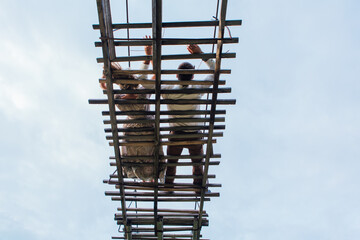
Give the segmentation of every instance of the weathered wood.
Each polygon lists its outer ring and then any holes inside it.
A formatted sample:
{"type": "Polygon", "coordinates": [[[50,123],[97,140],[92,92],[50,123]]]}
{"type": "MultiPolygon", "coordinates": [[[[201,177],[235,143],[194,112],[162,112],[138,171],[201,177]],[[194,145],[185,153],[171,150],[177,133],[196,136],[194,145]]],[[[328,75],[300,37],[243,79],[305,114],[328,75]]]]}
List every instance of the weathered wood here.
{"type": "MultiPolygon", "coordinates": [[[[169,232],[184,231],[190,231],[194,229],[191,227],[164,227],[163,231],[165,232],[169,232]]],[[[153,232],[153,228],[139,227],[133,227],[133,231],[136,232],[153,232]]]]}
{"type": "MultiPolygon", "coordinates": [[[[187,105],[194,105],[192,104],[203,105],[212,104],[212,100],[198,99],[164,99],[159,101],[162,104],[187,105]]],[[[156,100],[146,99],[116,99],[114,100],[115,104],[156,104],[156,100]]],[[[216,101],[214,104],[221,105],[232,105],[236,103],[236,99],[221,99],[216,101]]],[[[108,104],[108,100],[106,99],[89,99],[89,104],[108,104]]]]}
{"type": "MultiPolygon", "coordinates": [[[[212,93],[214,90],[211,88],[183,88],[181,89],[164,89],[159,92],[162,94],[185,94],[183,93],[190,94],[195,93],[199,94],[204,93],[212,93]]],[[[137,89],[133,90],[113,90],[113,94],[153,94],[155,93],[155,89],[137,89]]],[[[219,88],[216,93],[229,93],[231,92],[231,88],[219,88]]],[[[102,92],[107,95],[107,93],[106,89],[102,92]]]]}
{"type": "MultiPolygon", "coordinates": [[[[174,176],[168,176],[165,178],[172,179],[202,179],[203,176],[199,175],[201,176],[193,175],[176,175],[174,176]]],[[[112,174],[108,176],[110,176],[110,179],[116,178],[119,176],[116,174],[112,174]]],[[[215,175],[209,175],[206,177],[211,178],[215,178],[215,175]]],[[[139,164],[143,165],[142,163],[139,164]]]]}
{"type": "MultiPolygon", "coordinates": [[[[162,38],[162,45],[179,45],[198,44],[216,44],[219,39],[215,38],[162,38]]],[[[124,39],[119,39],[115,38],[114,41],[114,45],[117,46],[142,46],[151,45],[152,43],[152,39],[149,40],[145,39],[134,39],[130,40],[124,39]]],[[[235,37],[231,38],[226,38],[222,39],[223,43],[230,44],[237,43],[239,42],[239,38],[235,37]]],[[[95,42],[95,47],[102,47],[101,42],[95,42]]]]}
{"type": "MultiPolygon", "coordinates": [[[[206,156],[205,161],[206,163],[204,167],[204,174],[203,172],[204,177],[202,181],[201,198],[199,209],[201,213],[204,208],[204,201],[202,201],[205,197],[205,193],[206,179],[208,174],[209,166],[208,164],[210,160],[209,156],[210,156],[213,150],[211,143],[214,126],[215,122],[214,123],[215,116],[214,112],[216,109],[217,95],[216,91],[212,95],[212,99],[211,112],[210,117],[212,120],[209,125],[209,134],[208,143],[206,147],[206,156]]],[[[216,59],[214,78],[214,83],[213,87],[214,91],[218,90],[218,82],[220,78],[221,70],[221,58],[223,43],[220,39],[217,44],[216,59]]],[[[224,35],[224,31],[226,24],[227,0],[222,0],[221,2],[218,38],[222,39],[224,35]]],[[[199,221],[198,225],[199,227],[196,234],[196,240],[198,240],[201,229],[201,224],[203,219],[201,214],[199,216],[199,221]]]]}
{"type": "MultiPolygon", "coordinates": [[[[175,142],[169,141],[161,141],[158,143],[162,146],[166,146],[170,145],[174,146],[183,145],[191,145],[208,144],[208,142],[209,141],[205,140],[189,141],[191,140],[187,141],[179,141],[175,142]]],[[[144,146],[144,145],[148,146],[155,145],[155,142],[153,141],[126,142],[119,141],[118,144],[120,146],[144,146]]],[[[110,146],[114,146],[114,142],[110,140],[109,144],[110,146]]],[[[210,142],[212,143],[216,143],[216,139],[214,139],[210,142]]]]}
{"type": "MultiPolygon", "coordinates": [[[[208,110],[187,110],[183,111],[179,110],[181,111],[160,111],[160,115],[207,115],[211,112],[208,110]]],[[[155,113],[155,111],[118,111],[117,110],[116,115],[145,115],[154,115],[155,113]]],[[[224,110],[217,110],[216,109],[215,114],[226,114],[226,111],[224,110]]],[[[109,111],[103,111],[102,114],[103,116],[107,116],[109,115],[109,111]]]]}
{"type": "MultiPolygon", "coordinates": [[[[171,75],[172,74],[214,74],[215,72],[214,70],[210,69],[167,69],[165,70],[161,70],[161,74],[171,75]]],[[[118,76],[136,74],[145,74],[143,75],[150,74],[155,74],[155,70],[113,70],[113,74],[115,77],[118,76]]],[[[231,74],[231,69],[224,69],[220,70],[221,75],[222,74],[231,74]]]]}
{"type": "MultiPolygon", "coordinates": [[[[137,186],[153,188],[155,187],[155,183],[149,182],[134,182],[124,181],[121,183],[115,180],[105,180],[102,182],[112,185],[117,184],[115,185],[133,186],[137,186]]],[[[199,189],[203,187],[199,185],[195,185],[191,183],[174,183],[170,184],[162,183],[157,183],[157,186],[160,188],[168,188],[179,189],[183,188],[190,189],[199,189]]],[[[220,187],[223,185],[219,184],[212,184],[208,183],[202,188],[216,187],[220,187]]]]}
{"type": "MultiPolygon", "coordinates": [[[[194,130],[192,131],[203,130],[208,130],[209,128],[209,126],[177,126],[175,127],[162,127],[161,126],[160,131],[189,131],[194,130]]],[[[145,132],[154,131],[154,128],[148,127],[144,127],[142,128],[118,128],[118,132],[145,132]]],[[[216,130],[223,130],[225,129],[225,125],[217,125],[213,127],[216,130]]],[[[107,128],[103,129],[106,133],[111,132],[111,129],[107,128]]]]}
{"type": "MultiPolygon", "coordinates": [[[[188,155],[174,156],[164,155],[166,156],[161,156],[160,159],[184,159],[199,158],[203,158],[207,156],[205,155],[188,155]]],[[[145,156],[123,156],[122,159],[126,161],[127,160],[137,159],[139,157],[147,157],[145,156]]],[[[209,157],[212,158],[221,158],[221,154],[213,154],[209,157]]],[[[109,159],[115,159],[115,157],[114,156],[110,156],[109,159]]]]}
{"type": "MultiPolygon", "coordinates": [[[[188,209],[158,209],[158,212],[161,213],[167,212],[174,213],[182,213],[187,214],[185,213],[194,214],[199,214],[199,212],[198,210],[188,209]]],[[[135,211],[138,212],[153,212],[153,209],[149,208],[127,208],[126,211],[131,212],[135,211]]],[[[116,209],[119,211],[122,211],[122,209],[120,208],[116,209]]],[[[203,211],[203,214],[206,214],[206,211],[203,211]]]]}
{"type": "MultiPolygon", "coordinates": [[[[164,218],[163,224],[165,225],[182,226],[193,226],[193,219],[184,219],[168,218],[164,218]]],[[[131,221],[133,225],[154,225],[154,223],[153,219],[146,219],[134,218],[130,218],[131,221]]],[[[208,226],[208,220],[203,218],[201,226],[208,226]]],[[[122,221],[118,221],[118,224],[122,224],[122,221]]]]}
{"type": "MultiPolygon", "coordinates": [[[[173,198],[162,198],[160,197],[156,198],[156,201],[161,202],[193,202],[200,201],[200,195],[199,193],[199,197],[193,198],[181,198],[177,197],[173,198]]],[[[125,201],[129,201],[146,202],[155,202],[155,198],[154,197],[150,198],[132,197],[125,197],[125,201]]],[[[121,201],[124,199],[120,197],[112,197],[111,200],[114,201],[121,201]]],[[[209,198],[204,198],[204,201],[211,201],[211,199],[209,198]]]]}
{"type": "MultiPolygon", "coordinates": [[[[167,139],[188,138],[205,138],[209,135],[208,134],[202,133],[198,134],[166,134],[160,135],[161,140],[162,139],[167,138],[167,139]]],[[[154,134],[150,134],[148,135],[125,135],[121,135],[118,137],[119,139],[132,140],[153,140],[155,135],[154,134]]],[[[221,132],[217,133],[215,133],[214,132],[213,137],[223,137],[223,133],[221,132]]],[[[105,137],[108,140],[113,140],[113,136],[109,135],[105,137]]]]}
{"type": "MultiPolygon", "coordinates": [[[[189,218],[193,218],[194,216],[198,216],[198,213],[188,213],[184,214],[180,213],[159,213],[158,211],[158,216],[169,217],[174,217],[189,218]]],[[[136,216],[141,218],[152,217],[154,216],[153,213],[136,213],[130,214],[132,213],[127,213],[127,216],[132,217],[136,217],[136,216]]],[[[121,216],[121,214],[117,214],[116,212],[115,217],[117,217],[121,216]]],[[[208,215],[207,214],[203,214],[204,217],[208,217],[208,215]]]]}
{"type": "MultiPolygon", "coordinates": [[[[180,81],[178,80],[163,80],[162,79],[161,84],[166,85],[209,85],[213,85],[213,81],[203,80],[180,81]]],[[[113,79],[113,83],[120,84],[150,84],[154,85],[155,84],[154,80],[138,80],[120,79],[113,79]]],[[[224,80],[220,80],[219,83],[219,85],[225,85],[226,81],[224,80]]],[[[99,81],[101,83],[105,83],[105,79],[100,78],[99,81]]]]}
{"type": "MultiPolygon", "coordinates": [[[[159,163],[159,166],[204,166],[205,164],[205,162],[194,162],[196,163],[190,162],[179,162],[177,163],[159,163]]],[[[138,166],[153,165],[153,163],[141,163],[127,162],[123,161],[123,166],[138,166]]],[[[140,158],[143,159],[153,160],[155,158],[151,156],[145,156],[140,158]]],[[[213,161],[208,163],[210,164],[208,165],[218,165],[221,163],[218,161],[213,161]]],[[[112,163],[111,161],[110,166],[116,166],[116,165],[113,161],[112,163]]],[[[136,157],[134,158],[139,159],[140,157],[136,157]]],[[[122,158],[125,159],[126,157],[122,158]]],[[[197,157],[192,157],[195,158],[197,157]]]]}
{"type": "MultiPolygon", "coordinates": [[[[199,195],[199,194],[194,192],[186,193],[177,193],[162,192],[158,193],[159,198],[160,197],[198,197],[199,195]]],[[[148,197],[150,197],[154,196],[154,193],[152,192],[134,192],[128,191],[127,193],[126,191],[126,196],[148,197]]],[[[120,196],[120,194],[116,191],[106,191],[105,194],[107,196],[120,196]]],[[[221,195],[217,192],[209,192],[211,193],[206,193],[206,196],[209,197],[218,197],[221,195]]]]}
{"type": "MultiPolygon", "coordinates": [[[[214,54],[206,53],[208,54],[203,53],[205,54],[181,54],[163,55],[161,56],[161,60],[176,60],[197,59],[201,59],[205,58],[207,59],[214,58],[217,56],[214,54]]],[[[133,56],[115,57],[112,62],[121,62],[136,61],[153,60],[152,56],[146,55],[141,55],[137,56],[133,56]]],[[[221,58],[234,58],[236,57],[236,53],[223,53],[221,58]]],[[[97,62],[99,63],[103,63],[104,62],[104,58],[97,58],[97,62]]]]}
{"type": "MultiPolygon", "coordinates": [[[[115,51],[115,47],[113,45],[113,40],[105,40],[105,38],[113,38],[113,32],[108,30],[106,24],[112,26],[110,11],[110,4],[109,0],[101,1],[103,0],[97,0],[97,6],[99,22],[100,33],[102,38],[102,48],[103,58],[107,60],[104,63],[104,67],[106,78],[106,82],[108,86],[109,93],[108,93],[110,117],[115,121],[115,112],[114,95],[111,93],[113,89],[111,82],[112,71],[111,69],[110,62],[116,55],[115,51]]],[[[114,151],[116,159],[116,163],[117,169],[122,169],[120,158],[120,153],[117,136],[119,135],[117,129],[115,122],[112,125],[111,131],[115,142],[114,151]]],[[[123,223],[125,226],[127,222],[126,211],[126,204],[124,198],[121,202],[121,205],[124,210],[122,215],[123,217],[123,223]]],[[[124,187],[123,185],[118,188],[122,197],[124,197],[124,187]]],[[[121,184],[123,181],[122,176],[120,173],[118,180],[121,184]]]]}
{"type": "MultiPolygon", "coordinates": [[[[210,122],[210,118],[198,118],[194,117],[192,118],[174,118],[160,119],[160,123],[193,123],[206,122],[210,122]]],[[[124,119],[120,120],[117,120],[116,123],[119,124],[139,123],[155,123],[155,120],[153,119],[124,119]]],[[[215,122],[225,122],[225,118],[223,117],[217,117],[219,118],[215,118],[215,122]]],[[[109,120],[103,120],[103,123],[106,124],[111,124],[111,121],[109,120]]]]}
{"type": "MultiPolygon", "coordinates": [[[[167,28],[188,27],[211,27],[219,25],[219,21],[215,20],[217,21],[195,21],[175,22],[163,22],[162,24],[162,28],[167,28]]],[[[113,29],[123,29],[130,28],[128,29],[137,28],[152,28],[152,23],[131,23],[127,24],[123,23],[124,24],[114,24],[112,25],[113,29]]],[[[227,20],[225,23],[226,26],[239,26],[242,24],[242,20],[227,20]]],[[[95,24],[94,24],[92,28],[96,30],[99,29],[99,25],[95,24]]]]}

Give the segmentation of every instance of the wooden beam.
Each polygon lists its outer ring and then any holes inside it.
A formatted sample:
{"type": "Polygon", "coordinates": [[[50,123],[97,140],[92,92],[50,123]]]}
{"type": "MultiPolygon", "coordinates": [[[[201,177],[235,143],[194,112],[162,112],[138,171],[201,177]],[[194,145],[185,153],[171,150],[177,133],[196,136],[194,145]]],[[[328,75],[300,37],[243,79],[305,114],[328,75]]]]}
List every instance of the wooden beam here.
{"type": "MultiPolygon", "coordinates": [[[[210,110],[181,110],[177,111],[160,111],[160,115],[208,115],[210,112],[210,110]]],[[[154,115],[155,113],[155,111],[118,111],[117,110],[116,115],[154,115]]],[[[216,109],[215,114],[226,114],[226,110],[217,110],[216,109]]],[[[103,116],[107,116],[110,114],[109,111],[103,111],[102,114],[103,116]]]]}
{"type": "Polygon", "coordinates": [[[152,0],[152,21],[151,28],[152,26],[153,46],[153,54],[152,58],[153,62],[153,71],[155,78],[155,102],[156,100],[155,109],[155,140],[156,142],[154,154],[155,155],[154,168],[154,199],[153,203],[154,207],[154,227],[155,233],[157,236],[159,231],[158,226],[158,218],[157,213],[158,205],[158,201],[157,197],[158,193],[158,185],[159,163],[159,159],[161,147],[160,132],[160,115],[161,101],[160,103],[161,78],[162,70],[161,65],[162,45],[161,47],[162,29],[162,0],[152,0]]]}
{"type": "MultiPolygon", "coordinates": [[[[162,38],[162,45],[179,45],[198,44],[216,44],[219,39],[215,38],[162,38]]],[[[122,39],[114,38],[114,45],[117,46],[142,46],[151,45],[152,43],[152,39],[140,39],[142,38],[129,40],[126,38],[127,39],[122,39]]],[[[235,37],[233,38],[226,38],[222,39],[223,43],[230,44],[238,43],[239,42],[239,38],[235,37]]],[[[95,42],[95,47],[101,47],[102,42],[95,42]]]]}
{"type": "MultiPolygon", "coordinates": [[[[161,58],[163,60],[178,60],[197,59],[201,59],[206,58],[208,59],[217,57],[215,56],[217,55],[209,53],[211,54],[182,54],[162,55],[161,58]]],[[[114,58],[113,62],[120,62],[137,61],[152,60],[152,57],[148,55],[141,55],[137,56],[130,56],[118,57],[114,58]]],[[[236,57],[236,53],[223,53],[221,58],[234,58],[236,57]]],[[[102,58],[97,58],[97,63],[101,63],[105,60],[102,58]]]]}
{"type": "MultiPolygon", "coordinates": [[[[217,98],[217,92],[215,92],[218,88],[218,82],[220,78],[221,70],[221,59],[223,44],[222,40],[219,40],[217,44],[216,57],[215,71],[214,76],[214,84],[213,86],[214,92],[212,95],[212,99],[213,103],[211,105],[211,112],[210,117],[212,120],[209,125],[209,134],[208,143],[206,149],[206,154],[203,178],[202,182],[201,195],[201,199],[199,209],[200,214],[199,215],[199,220],[197,232],[195,235],[196,239],[197,240],[199,239],[199,237],[202,225],[202,220],[203,218],[201,214],[204,208],[205,192],[206,188],[206,184],[209,167],[210,158],[208,157],[212,154],[213,150],[211,143],[212,141],[212,136],[215,122],[214,122],[217,98]]],[[[220,12],[219,29],[218,38],[222,39],[224,35],[224,31],[226,24],[226,20],[227,0],[222,0],[221,3],[220,12]]]]}
{"type": "MultiPolygon", "coordinates": [[[[176,22],[163,22],[162,24],[162,28],[167,28],[188,27],[211,27],[219,25],[219,21],[214,20],[216,21],[196,21],[176,22]]],[[[114,29],[125,29],[130,28],[128,29],[137,28],[152,28],[152,23],[131,23],[127,24],[114,24],[112,25],[114,29]]],[[[239,26],[242,24],[242,20],[229,20],[225,22],[226,27],[227,26],[239,26]]],[[[95,24],[92,28],[96,30],[99,29],[99,26],[95,24]]]]}
{"type": "MultiPolygon", "coordinates": [[[[103,58],[107,60],[104,63],[104,68],[106,77],[106,81],[109,91],[108,95],[109,107],[110,116],[113,122],[111,126],[111,131],[115,141],[114,150],[116,161],[116,165],[118,170],[122,173],[122,169],[120,157],[120,149],[118,143],[119,141],[117,137],[119,135],[117,126],[115,121],[116,121],[114,97],[112,93],[113,89],[112,80],[111,60],[115,57],[115,49],[113,45],[113,40],[105,40],[105,38],[113,38],[112,31],[108,31],[107,25],[112,25],[110,11],[110,4],[109,0],[97,0],[97,4],[98,16],[99,20],[100,32],[102,39],[102,48],[103,58]]],[[[125,199],[121,200],[121,205],[124,210],[122,213],[123,219],[123,224],[126,225],[127,224],[126,209],[126,204],[125,199]]],[[[125,198],[124,191],[124,187],[122,184],[119,188],[119,191],[122,197],[125,198]]],[[[123,183],[123,177],[120,173],[118,179],[119,183],[123,183]]]]}
{"type": "MultiPolygon", "coordinates": [[[[185,105],[183,104],[191,105],[195,104],[199,105],[210,104],[214,101],[210,100],[200,99],[176,99],[178,100],[170,99],[164,99],[159,101],[162,104],[166,104],[185,105]]],[[[157,100],[145,99],[116,99],[114,100],[115,104],[157,104],[157,100]]],[[[213,104],[221,105],[219,104],[226,105],[232,105],[236,103],[236,99],[222,99],[218,100],[214,100],[217,101],[213,104]]],[[[109,104],[109,100],[105,99],[90,99],[88,100],[89,104],[109,104]]]]}

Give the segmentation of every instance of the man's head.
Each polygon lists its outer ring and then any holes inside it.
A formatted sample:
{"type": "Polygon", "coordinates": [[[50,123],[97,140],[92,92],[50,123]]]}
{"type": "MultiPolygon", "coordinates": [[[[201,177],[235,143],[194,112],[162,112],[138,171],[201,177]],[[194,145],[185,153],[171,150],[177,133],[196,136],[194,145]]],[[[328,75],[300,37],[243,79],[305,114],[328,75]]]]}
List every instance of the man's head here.
{"type": "MultiPolygon", "coordinates": [[[[114,71],[112,76],[114,79],[129,80],[135,80],[136,78],[132,74],[114,73],[114,71]]],[[[117,84],[119,85],[121,89],[133,89],[137,88],[138,84],[117,84]]],[[[112,62],[111,65],[111,70],[115,71],[118,70],[122,70],[122,69],[121,65],[115,62],[112,62]]],[[[103,78],[105,78],[105,71],[103,71],[103,78]]]]}
{"type": "MultiPolygon", "coordinates": [[[[194,74],[177,74],[178,81],[179,80],[188,81],[193,79],[194,78],[194,74]]],[[[195,69],[195,66],[188,62],[184,62],[179,65],[178,69],[195,69]]]]}

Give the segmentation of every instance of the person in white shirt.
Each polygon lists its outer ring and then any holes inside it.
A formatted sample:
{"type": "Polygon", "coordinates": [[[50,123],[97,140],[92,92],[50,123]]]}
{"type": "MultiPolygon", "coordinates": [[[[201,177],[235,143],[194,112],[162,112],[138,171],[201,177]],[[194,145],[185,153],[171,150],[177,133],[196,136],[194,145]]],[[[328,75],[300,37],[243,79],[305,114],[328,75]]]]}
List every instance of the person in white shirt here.
{"type": "MultiPolygon", "coordinates": [[[[169,145],[167,148],[167,155],[172,156],[180,156],[185,147],[189,150],[190,155],[199,156],[203,155],[203,144],[198,144],[192,145],[169,145]]],[[[184,122],[174,122],[170,123],[170,127],[182,127],[182,129],[169,132],[176,135],[179,134],[183,135],[200,133],[200,131],[192,129],[193,126],[198,126],[202,123],[188,121],[184,122]]],[[[163,94],[160,96],[164,99],[170,99],[174,100],[183,99],[200,99],[205,93],[180,93],[178,94],[163,94]]],[[[168,104],[167,107],[169,111],[186,111],[199,110],[201,106],[193,104],[186,104],[182,105],[178,104],[168,104]]],[[[204,88],[209,86],[207,85],[180,85],[162,85],[160,89],[175,89],[198,88],[204,88]]],[[[193,183],[200,186],[202,182],[203,168],[200,164],[196,166],[193,166],[193,175],[199,177],[194,179],[193,183]]],[[[168,166],[166,172],[165,183],[170,184],[174,183],[174,178],[167,178],[176,175],[176,166],[168,166]]],[[[191,54],[199,54],[203,53],[200,47],[194,43],[186,47],[191,54]]],[[[194,79],[194,74],[178,74],[177,77],[179,81],[190,81],[194,79]]],[[[169,141],[192,141],[201,140],[201,138],[169,138],[169,141]]],[[[179,65],[178,69],[195,69],[195,66],[187,62],[184,62],[179,65]]],[[[198,115],[169,115],[170,118],[194,118],[199,117],[198,115]]],[[[213,59],[203,59],[203,60],[211,70],[215,68],[215,63],[213,59]]],[[[192,163],[197,163],[202,162],[202,156],[197,158],[192,158],[192,163]]],[[[143,84],[144,88],[155,88],[155,84],[143,84]]],[[[215,75],[209,75],[204,79],[213,81],[215,75]]],[[[179,159],[168,159],[168,163],[177,163],[179,159]]],[[[148,48],[152,48],[149,45],[148,48]]]]}

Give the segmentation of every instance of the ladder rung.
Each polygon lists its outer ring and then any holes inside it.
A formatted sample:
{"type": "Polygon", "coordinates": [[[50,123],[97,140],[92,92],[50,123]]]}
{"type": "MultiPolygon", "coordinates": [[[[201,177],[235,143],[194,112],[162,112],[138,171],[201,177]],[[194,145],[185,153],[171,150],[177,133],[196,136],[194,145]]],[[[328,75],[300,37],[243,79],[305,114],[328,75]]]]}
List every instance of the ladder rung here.
{"type": "MultiPolygon", "coordinates": [[[[206,140],[189,140],[187,141],[164,141],[160,142],[160,145],[163,146],[170,146],[187,145],[191,145],[208,144],[208,141],[206,140]]],[[[155,142],[151,141],[140,141],[138,142],[119,142],[119,146],[144,146],[144,145],[148,146],[155,145],[155,142]]],[[[114,146],[114,144],[111,140],[109,143],[109,146],[114,146]]],[[[216,143],[216,139],[214,139],[210,142],[212,143],[216,143]]]]}
{"type": "MultiPolygon", "coordinates": [[[[198,99],[179,99],[175,100],[171,99],[162,99],[164,100],[160,100],[160,104],[184,105],[203,105],[212,104],[213,102],[212,100],[198,99]]],[[[156,104],[156,100],[142,99],[132,99],[128,100],[122,99],[116,99],[114,100],[115,104],[156,104]]],[[[232,105],[236,103],[236,99],[219,99],[215,101],[215,104],[220,105],[232,105]]],[[[89,99],[89,103],[92,104],[108,104],[108,100],[106,99],[89,99]]]]}
{"type": "MultiPolygon", "coordinates": [[[[197,166],[201,165],[204,166],[205,164],[205,162],[196,163],[188,162],[170,163],[161,163],[160,161],[159,166],[197,166]]],[[[154,165],[154,163],[153,162],[149,163],[142,163],[126,162],[122,162],[123,166],[139,166],[150,165],[154,165]]],[[[210,164],[208,165],[218,165],[221,163],[218,161],[213,161],[208,163],[210,164]]],[[[151,157],[147,156],[145,157],[141,157],[142,158],[140,159],[145,159],[147,158],[151,160],[153,160],[153,157],[151,157]]],[[[116,166],[116,163],[111,161],[110,166],[116,166]]],[[[134,158],[139,159],[140,157],[134,157],[134,158]]],[[[125,158],[127,158],[126,156],[125,158]]]]}
{"type": "MultiPolygon", "coordinates": [[[[205,133],[200,133],[198,134],[161,134],[160,137],[161,139],[166,138],[170,139],[185,138],[206,138],[210,135],[205,133]]],[[[118,136],[118,139],[138,140],[143,140],[150,139],[150,140],[154,139],[155,135],[153,134],[149,134],[147,135],[122,135],[118,136]]],[[[213,137],[223,137],[223,132],[214,132],[212,136],[213,137]]],[[[108,140],[113,140],[113,136],[108,135],[106,138],[108,140]]]]}
{"type": "MultiPolygon", "coordinates": [[[[164,28],[168,28],[187,27],[207,27],[218,26],[220,21],[216,20],[214,21],[194,21],[174,22],[164,22],[161,24],[163,29],[164,28]]],[[[137,28],[152,28],[152,23],[126,23],[122,24],[112,24],[112,28],[115,29],[125,29],[130,28],[128,29],[137,28]]],[[[242,20],[229,20],[225,21],[225,26],[239,26],[242,24],[242,20]]],[[[93,29],[97,30],[101,28],[98,24],[94,24],[93,29]]]]}
{"type": "MultiPolygon", "coordinates": [[[[216,90],[212,88],[183,88],[179,89],[164,89],[160,91],[160,94],[174,94],[189,93],[189,94],[196,93],[200,93],[198,94],[205,93],[213,93],[214,91],[217,93],[229,93],[231,92],[231,88],[219,88],[216,90]]],[[[113,90],[114,95],[115,94],[155,94],[155,89],[136,89],[134,90],[113,90]]],[[[107,93],[106,89],[102,92],[107,95],[107,93]]]]}
{"type": "MultiPolygon", "coordinates": [[[[198,44],[217,44],[218,41],[221,40],[223,44],[228,44],[237,43],[239,42],[239,38],[235,37],[231,38],[221,38],[223,39],[215,38],[199,38],[201,39],[193,38],[162,38],[162,45],[179,45],[198,44]]],[[[130,40],[126,39],[114,39],[114,46],[143,46],[150,45],[152,44],[152,40],[142,39],[138,38],[140,39],[134,39],[130,40]]],[[[102,43],[100,42],[95,42],[95,47],[102,47],[102,43]]]]}
{"type": "MultiPolygon", "coordinates": [[[[176,123],[203,122],[210,122],[210,118],[197,118],[193,117],[195,118],[174,118],[160,119],[159,123],[176,123]]],[[[116,120],[116,123],[119,124],[138,123],[155,123],[155,120],[153,119],[125,119],[121,120],[116,120]]],[[[223,117],[216,117],[218,118],[214,118],[214,122],[225,122],[225,118],[223,117]]],[[[106,124],[111,124],[111,121],[109,120],[104,120],[103,123],[106,124]]]]}
{"type": "MultiPolygon", "coordinates": [[[[170,80],[163,80],[162,79],[161,84],[166,85],[213,85],[214,82],[213,81],[205,80],[194,80],[188,81],[170,80]]],[[[121,84],[148,84],[155,85],[155,81],[153,80],[138,80],[120,79],[112,79],[113,84],[114,83],[121,84]]],[[[226,81],[224,80],[219,80],[218,85],[225,85],[226,81]]],[[[106,83],[106,79],[100,78],[99,81],[101,83],[106,83]]]]}
{"type": "MultiPolygon", "coordinates": [[[[162,55],[161,58],[163,60],[176,60],[195,59],[201,59],[205,58],[208,59],[213,58],[211,59],[216,58],[216,54],[206,53],[202,54],[182,54],[162,55]]],[[[150,55],[141,55],[137,56],[133,56],[117,57],[112,60],[112,62],[120,62],[137,61],[152,60],[152,56],[150,55]]],[[[220,58],[234,58],[236,57],[236,53],[222,53],[220,58]]],[[[102,63],[104,62],[104,58],[98,58],[96,59],[98,63],[102,63]]]]}

